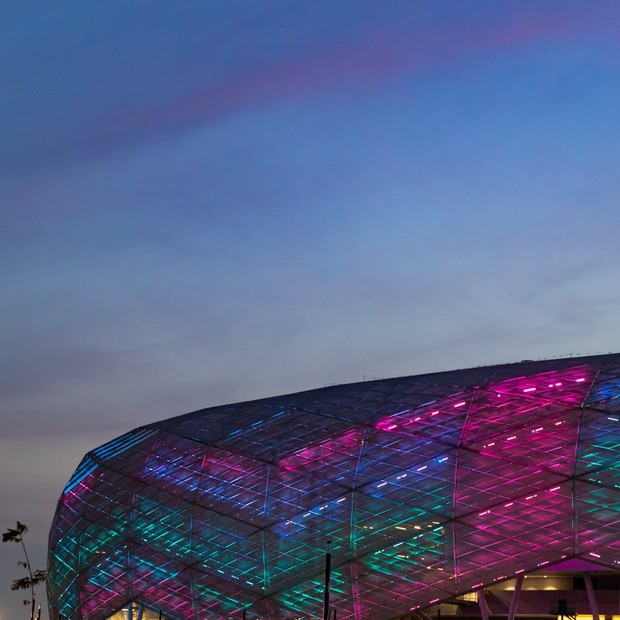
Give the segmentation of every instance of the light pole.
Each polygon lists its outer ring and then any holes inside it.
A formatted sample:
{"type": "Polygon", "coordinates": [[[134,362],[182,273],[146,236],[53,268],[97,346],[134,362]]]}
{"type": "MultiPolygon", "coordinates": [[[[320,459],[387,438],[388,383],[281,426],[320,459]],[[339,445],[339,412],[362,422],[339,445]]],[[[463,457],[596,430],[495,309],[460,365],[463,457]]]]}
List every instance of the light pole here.
{"type": "Polygon", "coordinates": [[[325,578],[324,593],[323,616],[323,620],[329,620],[329,588],[331,572],[331,540],[328,540],[326,544],[325,565],[325,578]]]}

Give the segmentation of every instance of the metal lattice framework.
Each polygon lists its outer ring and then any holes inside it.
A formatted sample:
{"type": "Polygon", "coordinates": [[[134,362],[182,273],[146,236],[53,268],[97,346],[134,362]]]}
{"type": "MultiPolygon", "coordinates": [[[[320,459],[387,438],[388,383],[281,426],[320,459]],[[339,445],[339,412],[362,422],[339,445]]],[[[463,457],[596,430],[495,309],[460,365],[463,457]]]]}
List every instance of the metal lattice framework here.
{"type": "Polygon", "coordinates": [[[101,620],[132,601],[176,619],[242,618],[282,619],[320,617],[325,541],[333,540],[332,600],[341,619],[390,618],[570,557],[581,557],[613,568],[620,565],[620,354],[515,364],[359,383],[203,410],[136,429],[86,455],[61,495],[50,535],[49,594],[52,618],[101,620]]]}

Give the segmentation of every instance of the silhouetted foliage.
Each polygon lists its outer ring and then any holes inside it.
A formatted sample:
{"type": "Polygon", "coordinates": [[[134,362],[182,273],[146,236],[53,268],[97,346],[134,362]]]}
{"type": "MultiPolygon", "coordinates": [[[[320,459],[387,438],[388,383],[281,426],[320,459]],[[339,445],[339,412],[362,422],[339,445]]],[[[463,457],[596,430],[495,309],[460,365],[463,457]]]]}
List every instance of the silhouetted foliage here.
{"type": "MultiPolygon", "coordinates": [[[[30,590],[31,596],[31,600],[24,600],[24,605],[31,605],[31,611],[30,620],[35,620],[35,607],[36,603],[35,586],[45,581],[47,574],[45,570],[37,569],[33,571],[30,562],[24,541],[23,536],[28,530],[27,526],[17,521],[16,528],[9,528],[2,536],[2,542],[6,543],[11,542],[21,544],[26,561],[18,561],[18,565],[22,567],[27,571],[28,575],[22,578],[13,580],[11,586],[11,590],[30,590]]],[[[36,618],[40,619],[40,607],[36,618]]]]}

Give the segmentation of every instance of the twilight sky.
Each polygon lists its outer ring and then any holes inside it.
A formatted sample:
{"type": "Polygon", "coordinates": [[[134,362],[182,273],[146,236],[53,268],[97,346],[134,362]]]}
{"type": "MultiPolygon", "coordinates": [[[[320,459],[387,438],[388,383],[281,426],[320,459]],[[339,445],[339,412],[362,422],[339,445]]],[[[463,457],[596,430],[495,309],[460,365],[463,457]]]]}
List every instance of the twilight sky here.
{"type": "MultiPolygon", "coordinates": [[[[110,0],[106,2],[9,0],[0,6],[0,162],[1,344],[0,525],[3,531],[18,519],[29,524],[34,565],[44,566],[46,539],[58,496],[84,452],[137,426],[206,406],[361,380],[560,355],[617,351],[620,298],[620,5],[617,1],[386,0],[110,0]]],[[[9,592],[8,581],[18,576],[18,547],[0,546],[0,620],[23,617],[22,596],[9,592]]]]}

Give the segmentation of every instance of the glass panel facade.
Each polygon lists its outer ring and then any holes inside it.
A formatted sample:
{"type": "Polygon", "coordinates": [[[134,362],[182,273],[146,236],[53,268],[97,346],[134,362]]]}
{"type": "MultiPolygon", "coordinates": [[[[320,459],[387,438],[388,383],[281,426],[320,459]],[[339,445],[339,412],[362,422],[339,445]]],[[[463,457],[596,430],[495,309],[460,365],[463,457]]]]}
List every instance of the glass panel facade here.
{"type": "Polygon", "coordinates": [[[87,454],[68,483],[60,499],[50,535],[49,594],[52,619],[97,620],[126,617],[129,604],[147,620],[161,613],[170,620],[317,618],[321,616],[325,543],[332,540],[331,598],[341,620],[389,619],[575,556],[610,567],[620,567],[620,354],[504,365],[346,385],[203,410],[137,429],[87,454]]]}

